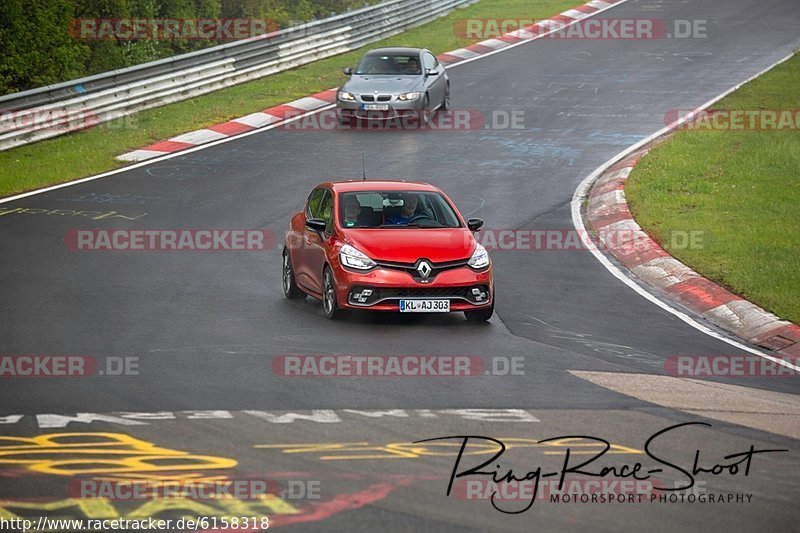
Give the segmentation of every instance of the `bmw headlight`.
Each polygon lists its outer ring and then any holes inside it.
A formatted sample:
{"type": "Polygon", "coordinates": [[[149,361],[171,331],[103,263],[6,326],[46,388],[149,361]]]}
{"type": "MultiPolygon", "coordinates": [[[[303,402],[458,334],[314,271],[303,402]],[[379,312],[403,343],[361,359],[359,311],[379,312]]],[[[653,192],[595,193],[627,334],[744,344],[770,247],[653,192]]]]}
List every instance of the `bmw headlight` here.
{"type": "Polygon", "coordinates": [[[468,266],[474,269],[483,269],[489,265],[489,257],[488,253],[484,247],[479,243],[478,243],[474,252],[472,256],[468,262],[468,266]]]}
{"type": "Polygon", "coordinates": [[[418,99],[420,95],[420,92],[408,92],[410,93],[405,93],[401,94],[398,96],[398,100],[403,101],[412,101],[418,99]]]}
{"type": "Polygon", "coordinates": [[[356,101],[354,95],[348,92],[344,91],[340,91],[338,95],[339,100],[350,102],[356,101]]]}
{"type": "Polygon", "coordinates": [[[368,270],[376,266],[376,263],[360,251],[351,245],[346,244],[341,247],[339,255],[342,265],[355,269],[362,270],[368,270]]]}

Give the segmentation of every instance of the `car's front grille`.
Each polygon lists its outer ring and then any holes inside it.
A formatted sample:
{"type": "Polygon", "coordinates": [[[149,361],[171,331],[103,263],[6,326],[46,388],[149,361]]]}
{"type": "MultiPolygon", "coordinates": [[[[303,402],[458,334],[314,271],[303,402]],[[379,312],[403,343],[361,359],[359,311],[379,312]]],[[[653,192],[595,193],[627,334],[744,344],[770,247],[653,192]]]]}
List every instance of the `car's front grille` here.
{"type": "Polygon", "coordinates": [[[411,299],[449,299],[464,300],[477,305],[485,303],[489,297],[489,288],[485,285],[475,285],[477,286],[455,287],[420,288],[414,287],[391,288],[359,286],[351,289],[349,296],[349,302],[353,305],[368,307],[388,300],[411,299]],[[474,289],[478,289],[476,296],[474,289]]]}
{"type": "Polygon", "coordinates": [[[443,271],[467,266],[468,259],[459,260],[441,263],[435,263],[429,262],[431,269],[429,275],[425,278],[420,277],[417,267],[418,263],[403,263],[379,261],[377,264],[382,268],[405,271],[417,281],[423,283],[427,283],[433,281],[438,274],[443,271]]]}
{"type": "Polygon", "coordinates": [[[378,299],[399,298],[447,298],[451,297],[464,298],[468,295],[470,287],[446,288],[391,288],[377,289],[378,299]]]}
{"type": "Polygon", "coordinates": [[[377,100],[379,102],[389,102],[391,99],[391,95],[383,95],[361,94],[361,100],[365,102],[373,102],[377,100]]]}

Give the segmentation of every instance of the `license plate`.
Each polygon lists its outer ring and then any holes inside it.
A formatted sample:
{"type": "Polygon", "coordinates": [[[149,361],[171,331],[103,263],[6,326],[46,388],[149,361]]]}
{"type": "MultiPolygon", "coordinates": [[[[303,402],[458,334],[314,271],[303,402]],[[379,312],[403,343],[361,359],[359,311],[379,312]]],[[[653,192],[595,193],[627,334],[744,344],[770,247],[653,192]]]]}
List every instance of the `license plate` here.
{"type": "Polygon", "coordinates": [[[389,109],[389,105],[387,104],[362,104],[362,109],[368,111],[388,111],[389,109]]]}
{"type": "Polygon", "coordinates": [[[422,313],[450,312],[450,300],[400,300],[399,307],[401,313],[417,312],[422,313]]]}

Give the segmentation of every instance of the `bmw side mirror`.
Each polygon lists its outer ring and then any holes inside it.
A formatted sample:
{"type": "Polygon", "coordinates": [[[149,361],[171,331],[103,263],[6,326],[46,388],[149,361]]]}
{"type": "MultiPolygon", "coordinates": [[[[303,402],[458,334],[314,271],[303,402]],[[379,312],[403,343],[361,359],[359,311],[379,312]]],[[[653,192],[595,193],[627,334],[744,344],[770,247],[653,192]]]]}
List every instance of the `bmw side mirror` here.
{"type": "Polygon", "coordinates": [[[350,67],[346,67],[343,69],[343,73],[348,76],[351,76],[353,73],[353,69],[350,67]]]}
{"type": "Polygon", "coordinates": [[[324,233],[326,229],[327,225],[325,220],[317,218],[313,218],[312,219],[308,219],[305,223],[306,228],[312,231],[319,233],[324,233]]]}
{"type": "Polygon", "coordinates": [[[427,69],[426,74],[428,76],[437,76],[439,73],[440,72],[436,69],[427,69]]]}
{"type": "Polygon", "coordinates": [[[468,220],[468,229],[472,232],[476,232],[482,228],[484,224],[484,220],[477,218],[471,218],[469,219],[468,220]]]}

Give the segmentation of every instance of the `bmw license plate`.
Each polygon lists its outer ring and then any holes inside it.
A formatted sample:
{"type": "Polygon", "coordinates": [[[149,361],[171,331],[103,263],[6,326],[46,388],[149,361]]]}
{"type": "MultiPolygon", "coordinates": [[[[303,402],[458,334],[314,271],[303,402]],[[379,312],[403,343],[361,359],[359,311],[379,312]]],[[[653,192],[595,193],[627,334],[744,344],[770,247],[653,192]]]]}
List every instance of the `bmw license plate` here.
{"type": "Polygon", "coordinates": [[[368,111],[388,111],[389,109],[389,105],[387,104],[362,104],[362,109],[368,111]]]}
{"type": "Polygon", "coordinates": [[[401,313],[410,313],[414,312],[425,313],[450,312],[450,301],[445,299],[441,299],[439,300],[400,300],[399,307],[401,313]]]}

